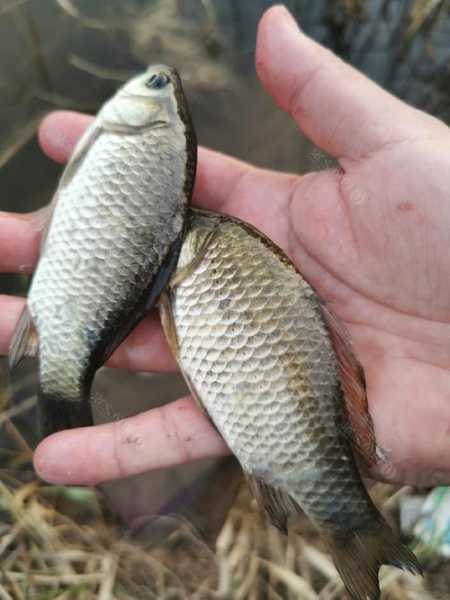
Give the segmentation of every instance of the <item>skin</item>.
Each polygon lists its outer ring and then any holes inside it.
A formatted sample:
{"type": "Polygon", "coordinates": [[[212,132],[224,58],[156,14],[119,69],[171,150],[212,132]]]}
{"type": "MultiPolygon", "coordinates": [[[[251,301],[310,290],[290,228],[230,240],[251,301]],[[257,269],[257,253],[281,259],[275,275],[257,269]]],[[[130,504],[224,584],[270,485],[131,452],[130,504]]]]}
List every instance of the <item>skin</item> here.
{"type": "MultiPolygon", "coordinates": [[[[348,328],[367,377],[369,406],[379,446],[384,450],[384,458],[374,475],[387,480],[425,484],[450,483],[450,129],[442,122],[399,101],[300,32],[285,8],[278,6],[267,11],[259,25],[255,65],[262,84],[281,109],[287,111],[311,140],[338,159],[341,168],[302,176],[262,170],[217,153],[201,148],[194,203],[237,216],[254,224],[281,246],[348,328]]],[[[70,484],[91,484],[227,452],[227,447],[190,396],[120,422],[55,434],[43,441],[35,451],[34,466],[43,479],[70,484]]],[[[149,316],[113,355],[109,365],[134,370],[169,371],[177,369],[165,342],[156,314],[149,316]]],[[[0,213],[0,269],[6,272],[31,271],[37,259],[41,216],[0,213]]],[[[40,128],[40,143],[45,153],[59,162],[65,162],[91,118],[77,113],[59,112],[46,117],[40,128]]],[[[24,300],[5,296],[0,297],[0,351],[5,354],[24,300]]]]}

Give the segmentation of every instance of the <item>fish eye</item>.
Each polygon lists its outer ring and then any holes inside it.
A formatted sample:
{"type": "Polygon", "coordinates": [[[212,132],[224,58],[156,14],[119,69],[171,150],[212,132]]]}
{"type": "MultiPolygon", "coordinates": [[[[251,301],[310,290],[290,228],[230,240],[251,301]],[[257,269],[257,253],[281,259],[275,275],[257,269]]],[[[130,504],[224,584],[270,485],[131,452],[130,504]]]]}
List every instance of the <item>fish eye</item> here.
{"type": "Polygon", "coordinates": [[[170,81],[168,76],[163,73],[158,73],[160,74],[153,74],[145,83],[146,87],[147,87],[151,89],[161,89],[165,87],[169,82],[170,81]]]}

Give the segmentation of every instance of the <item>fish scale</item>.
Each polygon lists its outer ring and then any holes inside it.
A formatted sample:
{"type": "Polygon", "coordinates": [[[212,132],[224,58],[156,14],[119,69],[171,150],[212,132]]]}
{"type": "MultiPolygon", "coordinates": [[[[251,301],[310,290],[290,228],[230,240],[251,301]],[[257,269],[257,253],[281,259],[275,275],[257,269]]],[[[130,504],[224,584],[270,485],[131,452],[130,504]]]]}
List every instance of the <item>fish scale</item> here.
{"type": "MultiPolygon", "coordinates": [[[[148,136],[124,135],[105,135],[95,143],[90,151],[89,160],[85,161],[68,186],[60,194],[44,252],[30,291],[30,311],[43,343],[48,336],[55,340],[64,340],[64,360],[74,365],[83,359],[80,353],[80,338],[72,332],[71,320],[77,319],[83,322],[85,329],[92,329],[100,337],[110,314],[121,310],[126,294],[130,294],[129,275],[146,281],[155,273],[174,240],[181,233],[182,219],[173,219],[182,199],[182,184],[177,195],[171,192],[170,181],[155,187],[154,182],[159,178],[165,161],[173,164],[166,169],[173,175],[177,169],[184,171],[177,142],[177,132],[160,134],[162,130],[156,130],[148,136]],[[120,152],[125,152],[135,167],[127,170],[125,161],[116,162],[113,158],[120,152]],[[99,279],[98,258],[108,262],[99,279]],[[172,147],[172,152],[160,153],[160,147],[172,147]],[[118,211],[101,209],[104,202],[118,211]],[[156,202],[149,203],[147,197],[151,194],[156,202]],[[135,237],[130,239],[130,229],[135,237]],[[63,313],[58,309],[66,307],[63,313]]],[[[58,365],[52,352],[47,353],[44,345],[39,353],[48,391],[61,388],[61,372],[54,366],[46,374],[45,365],[58,365]]],[[[71,395],[76,397],[81,393],[71,377],[71,395]]],[[[55,352],[61,352],[61,346],[55,344],[55,352]]],[[[85,345],[85,352],[90,353],[90,347],[85,345]]]]}
{"type": "MultiPolygon", "coordinates": [[[[213,237],[203,258],[204,269],[198,269],[177,286],[172,305],[179,344],[179,360],[212,418],[247,472],[251,473],[262,469],[270,455],[274,471],[266,480],[274,485],[286,487],[313,519],[320,521],[327,511],[334,512],[336,501],[333,489],[337,472],[348,492],[358,491],[353,463],[344,455],[349,452],[344,440],[333,439],[327,432],[333,430],[341,417],[336,401],[336,384],[338,367],[324,325],[317,318],[315,309],[307,305],[316,303],[310,288],[299,276],[296,271],[238,225],[230,224],[221,226],[220,234],[213,237]],[[313,477],[314,485],[306,490],[303,477],[299,486],[296,480],[297,473],[283,472],[294,465],[307,476],[313,477]],[[277,420],[260,413],[266,409],[285,418],[286,435],[280,439],[277,420]],[[220,306],[225,280],[236,284],[228,289],[228,305],[220,306]],[[254,326],[246,337],[239,334],[246,322],[254,326]],[[249,305],[248,298],[259,298],[259,303],[249,305]],[[243,381],[252,383],[243,390],[239,383],[243,381]],[[308,371],[316,373],[313,378],[308,376],[308,371]]],[[[353,515],[360,511],[364,519],[372,507],[365,494],[360,494],[353,508],[353,515]]]]}
{"type": "MultiPolygon", "coordinates": [[[[340,327],[326,311],[314,291],[281,252],[258,232],[246,224],[225,216],[192,209],[189,229],[180,254],[178,268],[162,306],[162,320],[171,346],[190,387],[241,464],[260,507],[274,524],[283,530],[297,526],[301,510],[314,522],[328,544],[336,564],[352,597],[358,600],[376,599],[379,595],[378,570],[382,563],[397,565],[419,573],[420,567],[412,553],[397,539],[372,502],[359,475],[348,434],[347,412],[350,406],[345,397],[340,359],[352,365],[345,375],[355,378],[350,389],[366,394],[361,372],[340,327]]],[[[367,434],[373,435],[366,413],[367,434]]]]}
{"type": "Polygon", "coordinates": [[[39,354],[39,406],[43,435],[62,429],[92,423],[90,389],[95,370],[104,363],[112,352],[153,305],[176,264],[194,180],[196,157],[195,135],[179,77],[175,70],[163,65],[156,65],[129,81],[105,104],[76,147],[57,189],[52,215],[28,296],[26,308],[18,325],[10,351],[10,361],[13,366],[25,355],[39,354]]]}

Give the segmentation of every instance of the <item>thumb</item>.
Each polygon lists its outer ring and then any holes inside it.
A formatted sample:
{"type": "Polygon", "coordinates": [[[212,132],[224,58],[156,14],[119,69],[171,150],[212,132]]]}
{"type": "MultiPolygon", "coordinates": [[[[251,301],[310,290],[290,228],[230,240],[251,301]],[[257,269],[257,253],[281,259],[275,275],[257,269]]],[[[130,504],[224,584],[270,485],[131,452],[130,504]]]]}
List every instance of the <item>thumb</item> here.
{"type": "Polygon", "coordinates": [[[256,67],[261,82],[282,109],[290,113],[306,135],[318,146],[338,158],[360,159],[380,149],[385,145],[424,135],[432,135],[434,130],[442,134],[444,126],[439,120],[411,107],[384,90],[361,73],[341,60],[331,52],[302,33],[291,15],[284,6],[274,6],[263,15],[258,28],[256,55],[256,67]]]}

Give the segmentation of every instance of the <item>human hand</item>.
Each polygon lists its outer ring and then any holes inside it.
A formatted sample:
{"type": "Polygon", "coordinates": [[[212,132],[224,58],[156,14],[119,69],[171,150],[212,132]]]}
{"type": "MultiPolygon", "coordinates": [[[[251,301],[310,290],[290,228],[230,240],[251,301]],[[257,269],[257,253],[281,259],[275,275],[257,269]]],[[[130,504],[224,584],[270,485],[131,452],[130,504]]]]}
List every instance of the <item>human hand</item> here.
{"type": "MultiPolygon", "coordinates": [[[[378,443],[388,456],[377,472],[385,479],[422,484],[450,482],[450,129],[443,123],[393,97],[300,32],[284,7],[274,7],[264,15],[258,30],[256,66],[263,85],[283,110],[288,111],[311,140],[338,159],[340,168],[301,176],[265,171],[202,148],[193,202],[208,208],[232,214],[254,224],[283,248],[321,297],[346,324],[366,374],[369,404],[378,443]]],[[[44,440],[35,451],[35,467],[42,478],[61,483],[93,484],[206,456],[226,453],[228,448],[190,397],[119,422],[58,433],[44,440]]],[[[176,370],[155,314],[144,320],[115,353],[108,364],[135,370],[176,370]]],[[[0,269],[15,272],[23,265],[36,263],[39,234],[39,217],[0,214],[0,269]]],[[[39,137],[45,153],[59,161],[65,161],[91,118],[74,113],[54,113],[43,122],[39,137]]],[[[22,299],[1,297],[0,351],[5,352],[23,303],[22,299]]]]}

